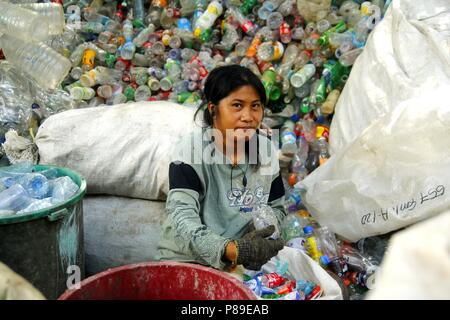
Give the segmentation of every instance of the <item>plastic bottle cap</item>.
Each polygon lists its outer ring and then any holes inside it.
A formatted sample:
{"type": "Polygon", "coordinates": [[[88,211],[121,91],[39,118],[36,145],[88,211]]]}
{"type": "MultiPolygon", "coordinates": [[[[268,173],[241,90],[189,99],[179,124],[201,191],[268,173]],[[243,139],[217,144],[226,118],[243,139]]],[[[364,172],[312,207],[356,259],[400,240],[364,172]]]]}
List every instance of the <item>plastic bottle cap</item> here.
{"type": "Polygon", "coordinates": [[[312,233],[314,229],[312,226],[307,226],[303,228],[304,233],[307,234],[312,233]]]}
{"type": "Polygon", "coordinates": [[[322,115],[321,115],[317,118],[316,122],[319,124],[324,124],[325,120],[324,116],[322,115]]]}
{"type": "Polygon", "coordinates": [[[291,120],[295,122],[297,122],[300,118],[301,117],[297,114],[295,114],[291,116],[291,120]]]}
{"type": "Polygon", "coordinates": [[[327,257],[329,256],[324,255],[320,257],[320,261],[323,265],[327,266],[330,262],[329,258],[327,257]]]}

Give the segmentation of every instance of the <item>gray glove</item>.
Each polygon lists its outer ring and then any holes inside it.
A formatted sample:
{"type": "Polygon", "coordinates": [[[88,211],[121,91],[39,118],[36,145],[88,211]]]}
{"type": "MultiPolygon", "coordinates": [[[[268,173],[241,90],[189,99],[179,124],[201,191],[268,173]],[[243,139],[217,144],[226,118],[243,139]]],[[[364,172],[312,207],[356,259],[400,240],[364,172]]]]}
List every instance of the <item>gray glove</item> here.
{"type": "Polygon", "coordinates": [[[272,225],[263,229],[252,231],[244,235],[242,238],[235,241],[236,243],[238,254],[236,263],[241,264],[246,268],[252,270],[260,270],[263,265],[280,251],[284,246],[284,241],[280,239],[274,240],[264,239],[274,233],[275,227],[272,225]]]}

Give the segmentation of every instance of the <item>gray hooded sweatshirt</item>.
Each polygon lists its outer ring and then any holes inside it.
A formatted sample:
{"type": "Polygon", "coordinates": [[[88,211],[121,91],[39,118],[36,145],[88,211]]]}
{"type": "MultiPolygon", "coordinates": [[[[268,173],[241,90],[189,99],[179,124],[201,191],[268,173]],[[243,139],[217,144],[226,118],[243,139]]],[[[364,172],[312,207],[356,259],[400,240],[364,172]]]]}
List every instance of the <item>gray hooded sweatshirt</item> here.
{"type": "Polygon", "coordinates": [[[167,217],[162,227],[162,234],[158,249],[157,260],[172,260],[198,263],[219,269],[223,269],[229,265],[223,258],[225,248],[229,241],[242,237],[252,220],[252,212],[259,204],[268,204],[273,210],[280,224],[286,214],[284,208],[284,186],[281,178],[277,153],[272,141],[260,133],[254,135],[251,141],[249,149],[257,152],[246,152],[246,159],[233,166],[218,148],[208,130],[197,128],[185,138],[175,153],[169,168],[169,178],[170,190],[167,197],[166,208],[167,217]],[[258,161],[251,154],[258,155],[258,161]]]}

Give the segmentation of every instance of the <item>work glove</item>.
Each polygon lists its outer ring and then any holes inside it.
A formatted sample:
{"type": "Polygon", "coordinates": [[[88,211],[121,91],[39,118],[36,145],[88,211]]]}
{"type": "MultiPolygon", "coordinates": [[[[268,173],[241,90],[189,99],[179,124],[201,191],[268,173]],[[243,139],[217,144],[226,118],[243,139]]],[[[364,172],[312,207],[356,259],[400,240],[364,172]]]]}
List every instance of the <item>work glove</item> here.
{"type": "Polygon", "coordinates": [[[252,231],[246,234],[240,239],[236,240],[237,256],[236,264],[242,264],[246,269],[255,270],[260,270],[262,266],[280,251],[284,246],[284,242],[282,239],[274,240],[265,238],[273,234],[275,230],[275,226],[271,225],[263,229],[252,231]]]}

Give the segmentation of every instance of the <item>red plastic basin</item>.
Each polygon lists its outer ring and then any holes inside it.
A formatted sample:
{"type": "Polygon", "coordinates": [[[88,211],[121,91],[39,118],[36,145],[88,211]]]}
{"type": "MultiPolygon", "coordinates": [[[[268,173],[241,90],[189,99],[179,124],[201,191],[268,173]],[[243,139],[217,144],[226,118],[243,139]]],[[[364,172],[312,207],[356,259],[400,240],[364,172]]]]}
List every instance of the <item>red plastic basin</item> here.
{"type": "Polygon", "coordinates": [[[131,300],[256,300],[254,294],[237,279],[225,273],[212,268],[194,264],[166,261],[164,262],[150,262],[128,265],[111,269],[88,278],[80,283],[80,288],[67,290],[58,300],[110,300],[114,299],[131,300]]]}

